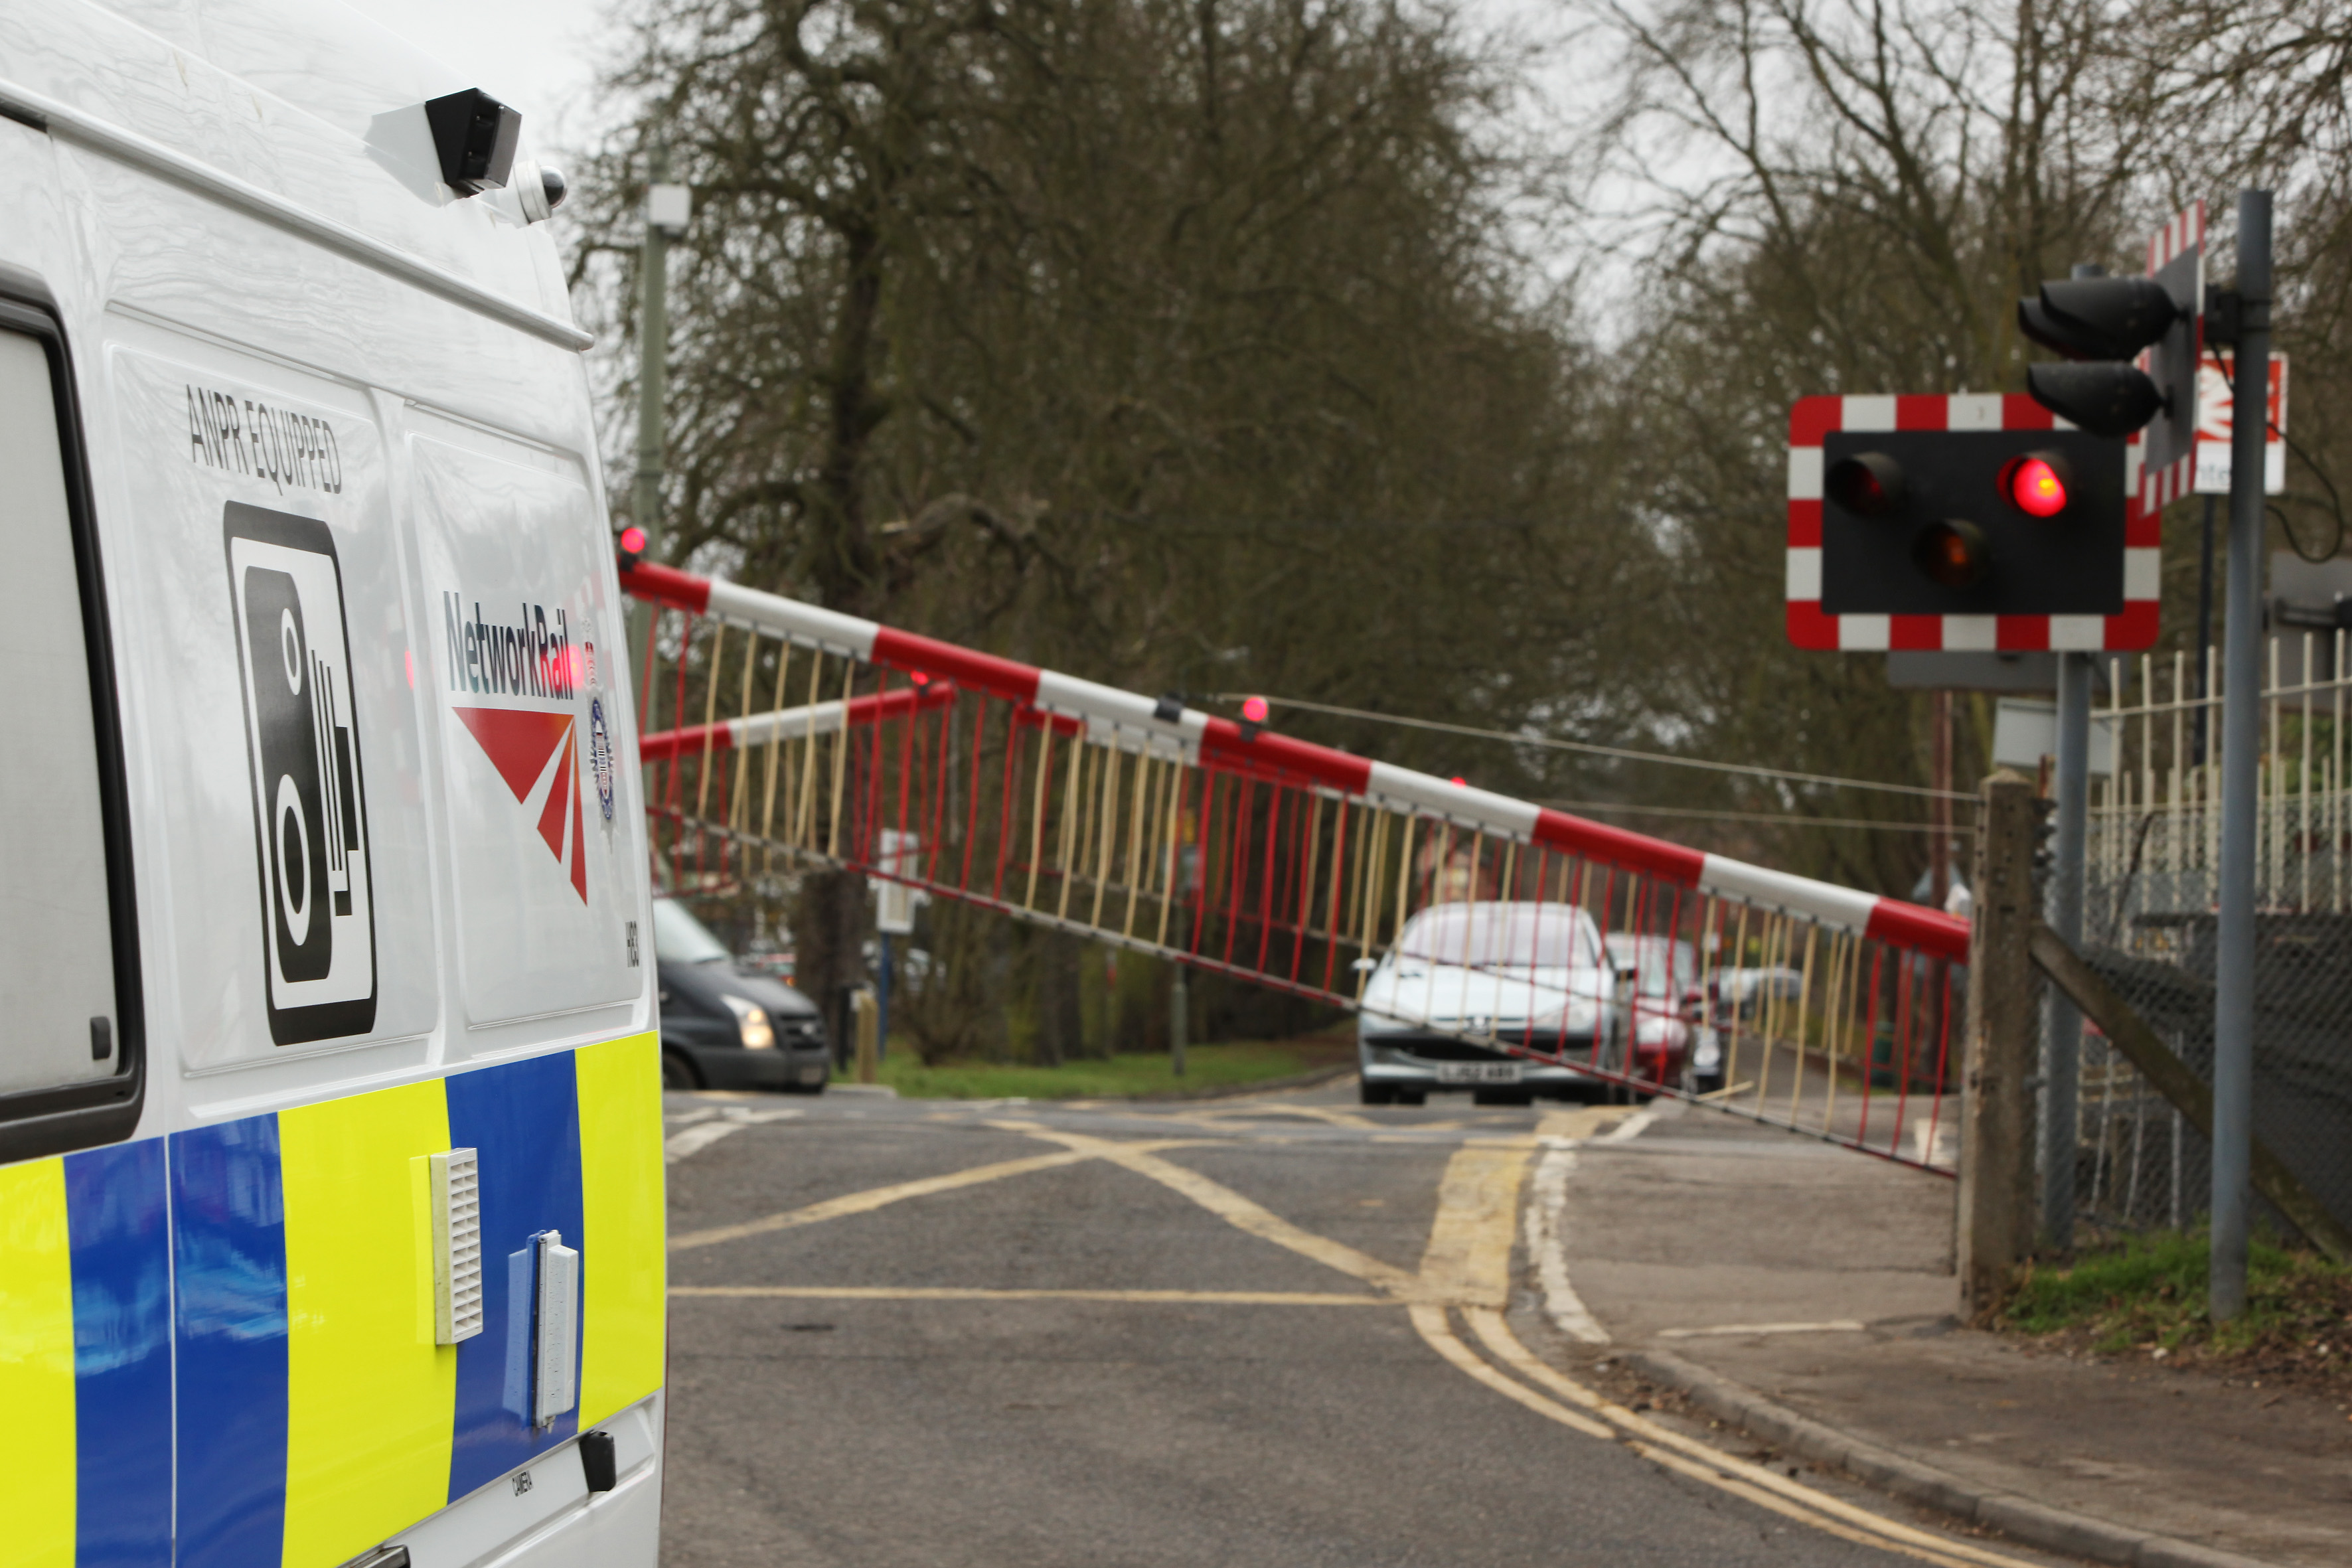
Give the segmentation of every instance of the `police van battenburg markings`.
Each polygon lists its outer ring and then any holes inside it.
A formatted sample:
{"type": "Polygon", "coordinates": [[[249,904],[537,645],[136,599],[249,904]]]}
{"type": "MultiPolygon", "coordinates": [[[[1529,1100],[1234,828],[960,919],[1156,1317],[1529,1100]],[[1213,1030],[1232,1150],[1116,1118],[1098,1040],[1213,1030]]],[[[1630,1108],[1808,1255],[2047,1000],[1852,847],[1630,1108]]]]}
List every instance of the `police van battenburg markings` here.
{"type": "Polygon", "coordinates": [[[0,516],[14,591],[0,633],[10,765],[0,772],[0,1568],[317,1568],[656,1562],[665,1361],[663,1167],[655,1002],[637,936],[651,910],[626,676],[621,622],[586,375],[545,217],[551,191],[506,110],[458,74],[340,7],[282,11],[258,34],[65,2],[0,24],[0,516]]]}

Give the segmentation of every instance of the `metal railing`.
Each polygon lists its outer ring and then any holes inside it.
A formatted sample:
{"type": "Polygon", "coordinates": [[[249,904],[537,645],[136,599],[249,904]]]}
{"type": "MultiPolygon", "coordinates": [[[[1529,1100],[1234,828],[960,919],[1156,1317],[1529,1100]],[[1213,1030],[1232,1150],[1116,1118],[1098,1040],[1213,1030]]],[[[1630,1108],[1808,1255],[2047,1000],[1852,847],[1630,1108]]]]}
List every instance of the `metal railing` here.
{"type": "MultiPolygon", "coordinates": [[[[2266,641],[2257,814],[2255,1130],[2338,1218],[2352,1218],[2352,791],[2347,791],[2347,632],[2283,632],[2266,641]]],[[[2189,658],[2141,658],[2131,701],[2121,687],[2097,717],[2109,727],[2116,750],[2114,773],[2095,782],[2087,833],[2084,953],[2184,1060],[2210,1082],[2221,812],[2219,808],[2219,695],[2202,697],[2189,658]]],[[[2085,1039],[2077,1187],[2095,1218],[2128,1227],[2196,1224],[2207,1204],[2208,1154],[2203,1142],[2095,1034],[2085,1039]]],[[[2205,672],[2204,692],[2221,689],[2218,658],[2205,672]]]]}
{"type": "Polygon", "coordinates": [[[1560,1069],[1593,1089],[1702,1095],[1734,1111],[1948,1173],[1958,1144],[1947,1092],[1958,1084],[1966,923],[1935,911],[1701,852],[1202,712],[719,582],[643,565],[624,577],[628,590],[663,609],[645,647],[639,731],[656,878],[683,892],[831,866],[1367,1015],[1370,1047],[1396,1050],[1475,1086],[1496,1061],[1560,1069]]]}

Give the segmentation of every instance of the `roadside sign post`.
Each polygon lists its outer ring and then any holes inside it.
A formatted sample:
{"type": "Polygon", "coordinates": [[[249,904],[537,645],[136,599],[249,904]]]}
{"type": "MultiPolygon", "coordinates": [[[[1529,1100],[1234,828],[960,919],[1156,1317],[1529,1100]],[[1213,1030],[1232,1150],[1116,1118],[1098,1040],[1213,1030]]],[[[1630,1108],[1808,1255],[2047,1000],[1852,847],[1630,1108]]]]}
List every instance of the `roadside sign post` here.
{"type": "Polygon", "coordinates": [[[2223,671],[2221,855],[2216,957],[2209,1313],[2216,1321],[2234,1320],[2245,1308],[2253,1017],[2254,862],[2259,753],[2262,552],[2265,532],[2264,460],[2269,385],[2272,223],[2271,193],[2249,189],[2240,193],[2237,239],[2241,318],[2236,348],[2223,671]]]}

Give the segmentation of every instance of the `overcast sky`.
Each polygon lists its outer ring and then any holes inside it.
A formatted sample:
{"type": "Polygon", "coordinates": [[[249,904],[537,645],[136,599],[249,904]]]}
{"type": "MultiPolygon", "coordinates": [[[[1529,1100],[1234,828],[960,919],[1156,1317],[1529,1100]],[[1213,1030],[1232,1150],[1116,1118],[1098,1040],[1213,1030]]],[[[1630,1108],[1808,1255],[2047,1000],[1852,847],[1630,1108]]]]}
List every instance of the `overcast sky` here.
{"type": "Polygon", "coordinates": [[[342,0],[452,66],[465,68],[472,83],[511,105],[523,114],[528,143],[541,153],[592,142],[603,118],[588,91],[602,41],[609,36],[608,0],[342,0]]]}

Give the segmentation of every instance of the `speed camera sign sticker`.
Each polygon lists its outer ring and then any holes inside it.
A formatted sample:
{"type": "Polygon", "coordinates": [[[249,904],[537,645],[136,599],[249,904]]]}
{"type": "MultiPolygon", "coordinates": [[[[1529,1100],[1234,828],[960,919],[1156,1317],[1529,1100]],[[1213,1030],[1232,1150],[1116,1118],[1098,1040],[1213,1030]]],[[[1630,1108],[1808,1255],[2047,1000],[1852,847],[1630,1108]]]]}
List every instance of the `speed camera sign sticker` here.
{"type": "Polygon", "coordinates": [[[376,984],[368,826],[340,567],[331,531],[323,522],[232,502],[226,508],[225,533],[252,788],[268,1014],[273,1040],[279,1046],[363,1034],[373,1026],[376,984]]]}

